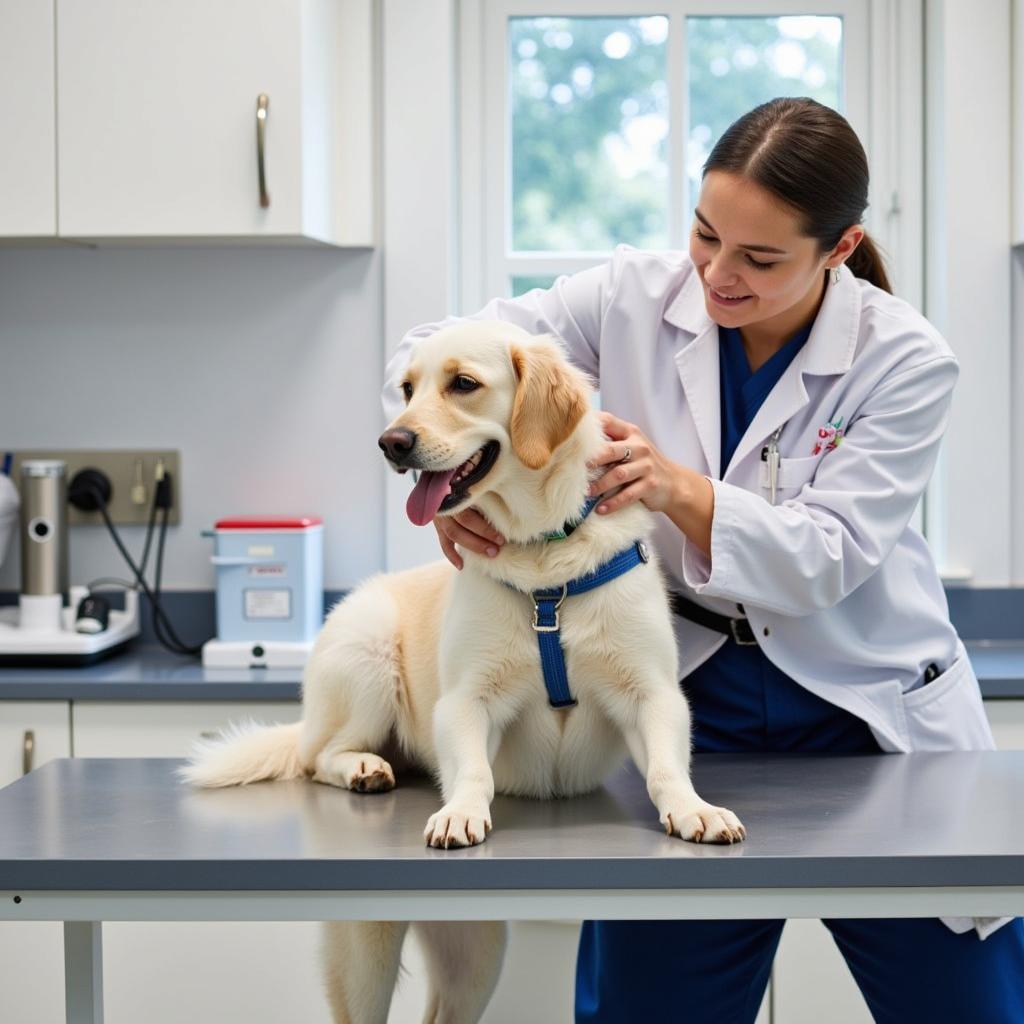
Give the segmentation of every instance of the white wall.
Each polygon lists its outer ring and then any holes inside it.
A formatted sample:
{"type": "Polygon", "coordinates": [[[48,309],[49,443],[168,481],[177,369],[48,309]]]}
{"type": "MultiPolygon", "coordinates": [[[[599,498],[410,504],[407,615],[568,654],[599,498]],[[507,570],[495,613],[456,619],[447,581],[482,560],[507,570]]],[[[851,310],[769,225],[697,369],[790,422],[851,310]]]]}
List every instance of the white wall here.
{"type": "Polygon", "coordinates": [[[1011,432],[1013,406],[1011,312],[1011,13],[1009,0],[992,0],[980,7],[972,0],[925,0],[926,196],[925,312],[955,350],[961,369],[943,452],[945,505],[928,513],[930,540],[946,556],[943,568],[973,586],[1005,586],[1024,582],[1011,576],[1011,529],[1024,510],[1012,507],[1012,472],[1018,446],[1011,432]]]}
{"type": "MultiPolygon", "coordinates": [[[[350,586],[383,565],[384,462],[375,443],[383,421],[378,397],[383,363],[381,312],[382,261],[379,252],[269,248],[58,248],[0,250],[0,451],[19,448],[166,447],[181,449],[183,521],[168,534],[164,581],[170,589],[212,589],[211,546],[199,533],[220,517],[240,514],[313,514],[325,518],[325,585],[332,589],[350,586]]],[[[71,574],[73,583],[126,570],[105,529],[75,526],[71,531],[71,574]]],[[[0,573],[0,590],[18,588],[18,552],[12,549],[0,573]]],[[[140,551],[143,528],[124,528],[130,550],[140,551]]]]}
{"type": "MultiPolygon", "coordinates": [[[[456,121],[457,16],[455,0],[386,0],[383,8],[382,31],[384,52],[382,94],[383,233],[385,252],[385,333],[387,354],[391,355],[406,332],[416,325],[440,319],[454,311],[458,272],[457,229],[459,211],[456,121]]],[[[413,527],[404,512],[411,485],[410,476],[388,473],[384,513],[386,522],[386,568],[394,571],[441,557],[433,527],[413,527]]]]}

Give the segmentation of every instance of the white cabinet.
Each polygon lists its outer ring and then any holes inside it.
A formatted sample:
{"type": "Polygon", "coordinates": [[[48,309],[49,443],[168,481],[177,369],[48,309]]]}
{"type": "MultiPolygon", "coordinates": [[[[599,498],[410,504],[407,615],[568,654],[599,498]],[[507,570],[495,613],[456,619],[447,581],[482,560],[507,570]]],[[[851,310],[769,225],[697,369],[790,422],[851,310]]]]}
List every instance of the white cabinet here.
{"type": "MultiPolygon", "coordinates": [[[[318,966],[319,925],[307,922],[227,923],[153,922],[140,923],[110,922],[103,924],[105,1024],[180,1024],[184,1019],[198,1024],[244,1021],[259,1024],[288,1021],[328,1024],[330,1017],[318,966]]],[[[76,757],[183,757],[199,735],[248,718],[269,723],[291,721],[300,718],[300,703],[261,704],[95,703],[74,703],[73,718],[76,757]]]]}
{"type": "Polygon", "coordinates": [[[376,20],[373,0],[176,0],[175,4],[133,0],[0,0],[0,84],[4,89],[5,160],[0,161],[0,238],[45,237],[98,243],[205,242],[319,243],[334,246],[374,245],[375,66],[376,20]],[[265,118],[257,118],[259,97],[266,97],[265,118]]]}
{"type": "Polygon", "coordinates": [[[70,718],[68,703],[63,701],[30,702],[26,701],[0,701],[0,787],[8,785],[23,775],[26,768],[30,770],[57,758],[71,757],[70,718]]]}
{"type": "Polygon", "coordinates": [[[0,117],[2,156],[0,160],[0,237],[53,237],[56,233],[54,81],[54,5],[32,0],[0,0],[0,95],[3,107],[0,117]]]}
{"type": "MultiPolygon", "coordinates": [[[[33,1024],[64,1019],[63,928],[60,922],[0,922],[0,1018],[4,1024],[33,1024]]],[[[45,702],[0,701],[0,787],[21,778],[27,757],[33,767],[38,767],[55,758],[68,757],[71,753],[69,705],[61,701],[45,702]]]]}
{"type": "Polygon", "coordinates": [[[299,701],[274,703],[190,703],[149,701],[95,702],[74,702],[72,712],[75,757],[169,757],[182,758],[187,757],[195,741],[232,723],[250,720],[269,724],[298,721],[302,714],[299,701]]]}
{"type": "Polygon", "coordinates": [[[1024,700],[991,700],[985,702],[986,712],[999,750],[1024,750],[1024,700]]]}

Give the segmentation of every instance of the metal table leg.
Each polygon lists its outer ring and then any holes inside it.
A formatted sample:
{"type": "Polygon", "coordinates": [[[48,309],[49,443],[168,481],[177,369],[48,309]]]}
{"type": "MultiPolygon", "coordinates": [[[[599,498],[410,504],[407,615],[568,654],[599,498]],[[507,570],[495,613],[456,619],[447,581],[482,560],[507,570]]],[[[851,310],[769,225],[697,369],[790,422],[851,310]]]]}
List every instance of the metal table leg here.
{"type": "Polygon", "coordinates": [[[64,921],[64,930],[66,1007],[66,1024],[103,1024],[102,967],[102,952],[101,921],[64,921]]]}

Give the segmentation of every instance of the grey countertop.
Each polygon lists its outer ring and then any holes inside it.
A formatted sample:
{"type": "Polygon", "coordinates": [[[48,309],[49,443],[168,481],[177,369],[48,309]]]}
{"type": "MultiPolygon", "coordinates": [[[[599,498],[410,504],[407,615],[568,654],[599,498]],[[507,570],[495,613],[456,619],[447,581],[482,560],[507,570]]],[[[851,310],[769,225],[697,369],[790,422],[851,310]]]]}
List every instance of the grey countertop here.
{"type": "Polygon", "coordinates": [[[116,701],[150,700],[165,701],[289,701],[300,698],[301,669],[205,669],[197,658],[188,658],[172,654],[159,647],[138,646],[96,664],[78,668],[0,668],[0,699],[35,700],[116,701]]]}
{"type": "MultiPolygon", "coordinates": [[[[171,655],[161,648],[141,646],[86,668],[0,668],[0,700],[153,701],[287,701],[300,699],[301,669],[204,669],[198,660],[171,655]]],[[[1024,641],[966,641],[967,649],[985,698],[1024,698],[1024,641]]]]}
{"type": "Polygon", "coordinates": [[[1024,817],[1019,812],[1024,752],[949,752],[938,754],[834,756],[782,754],[699,755],[694,758],[694,780],[702,796],[736,810],[748,829],[748,841],[729,847],[694,845],[664,835],[638,774],[624,768],[603,789],[583,798],[541,801],[498,796],[493,805],[494,830],[485,844],[467,850],[427,849],[421,834],[427,818],[440,805],[437,791],[427,779],[405,779],[389,794],[358,794],[303,780],[201,792],[178,782],[173,770],[180,761],[151,759],[64,759],[51,762],[0,791],[0,891],[123,892],[500,889],[684,889],[781,887],[1024,886],[1024,817]]]}

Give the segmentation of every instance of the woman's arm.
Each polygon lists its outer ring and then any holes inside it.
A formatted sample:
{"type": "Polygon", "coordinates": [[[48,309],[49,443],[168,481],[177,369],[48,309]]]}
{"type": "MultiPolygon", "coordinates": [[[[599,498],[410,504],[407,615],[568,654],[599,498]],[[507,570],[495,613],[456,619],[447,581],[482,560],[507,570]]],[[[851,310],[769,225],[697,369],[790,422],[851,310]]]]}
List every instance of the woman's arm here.
{"type": "Polygon", "coordinates": [[[664,458],[636,427],[609,416],[606,428],[617,438],[605,453],[619,460],[628,445],[632,459],[610,470],[596,484],[595,494],[619,484],[625,488],[602,504],[611,512],[630,501],[642,500],[651,508],[665,513],[684,532],[683,577],[694,591],[791,615],[804,615],[834,606],[867,579],[888,555],[906,528],[931,475],[948,419],[958,367],[953,357],[941,356],[884,380],[866,400],[850,424],[839,447],[823,455],[812,479],[792,498],[775,507],[744,488],[703,477],[664,458]]]}

